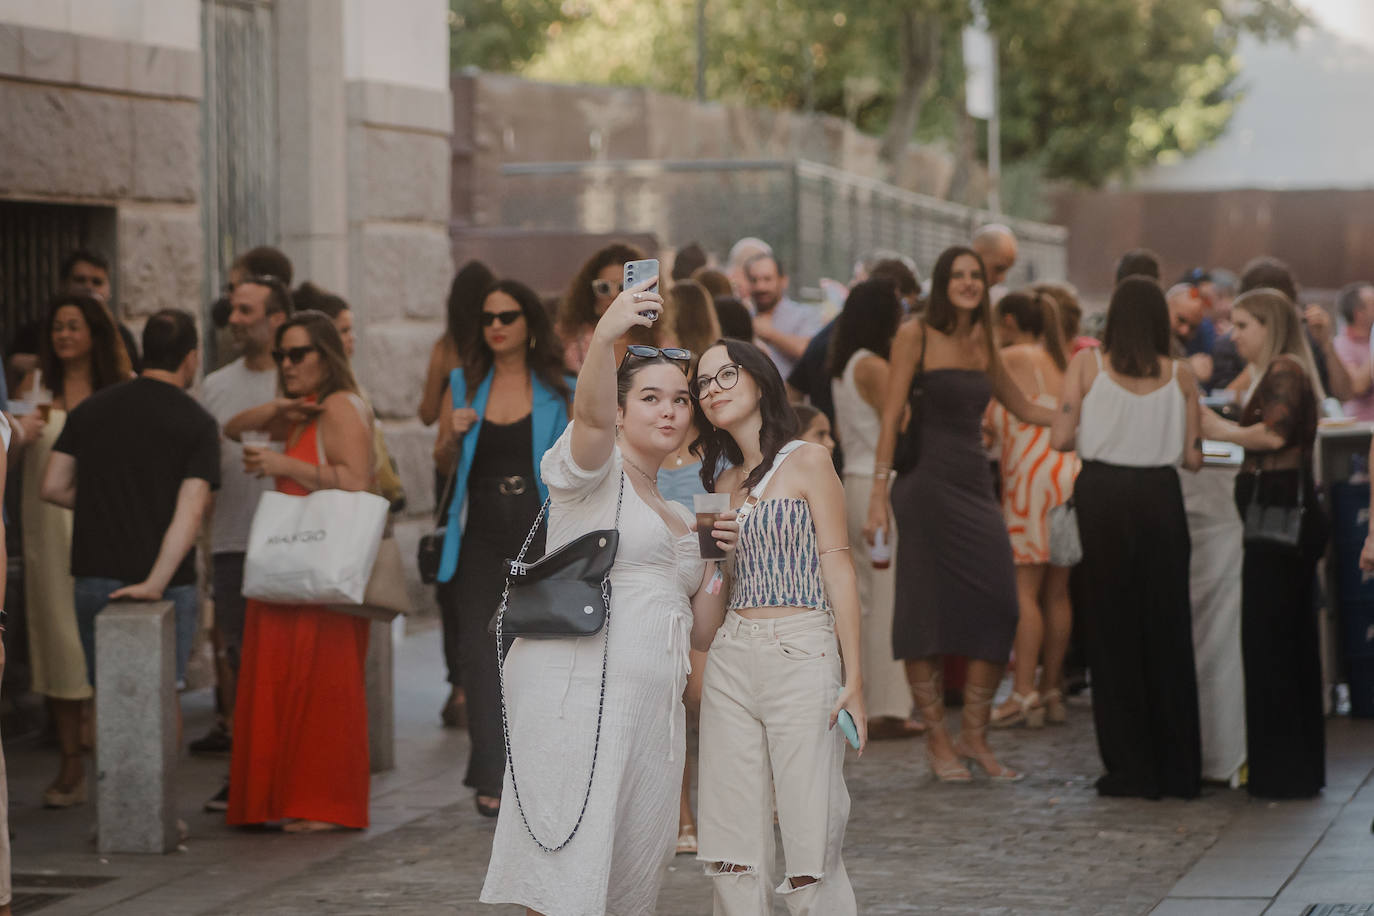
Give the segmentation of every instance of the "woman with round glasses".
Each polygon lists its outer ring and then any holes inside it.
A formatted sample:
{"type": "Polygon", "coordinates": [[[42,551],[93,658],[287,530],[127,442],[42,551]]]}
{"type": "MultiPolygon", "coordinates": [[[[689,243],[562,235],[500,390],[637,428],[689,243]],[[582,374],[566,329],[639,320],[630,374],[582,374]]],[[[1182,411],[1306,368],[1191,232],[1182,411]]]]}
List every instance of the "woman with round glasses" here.
{"type": "Polygon", "coordinates": [[[621,291],[624,263],[645,258],[644,253],[635,246],[617,242],[604,247],[585,262],[574,277],[559,304],[556,330],[564,343],[563,358],[567,371],[575,374],[580,371],[598,321],[621,291]]]}
{"type": "Polygon", "coordinates": [[[858,910],[840,851],[850,804],[843,776],[845,740],[835,726],[842,711],[853,720],[860,752],[866,741],[859,598],[848,538],[843,489],[826,448],[796,441],[799,425],[787,400],[783,380],[771,359],[754,344],[727,338],[702,353],[692,386],[701,431],[702,481],[710,491],[727,492],[740,512],[738,542],[726,614],[710,645],[700,712],[699,855],[712,879],[716,914],[771,914],[774,800],[783,841],[786,876],[777,891],[786,897],[788,912],[851,916],[858,910]],[[734,466],[716,475],[721,457],[734,466]]]}
{"type": "MultiPolygon", "coordinates": [[[[466,696],[471,753],[464,783],[476,791],[476,809],[485,817],[495,817],[500,810],[505,759],[500,713],[496,644],[487,627],[504,588],[505,559],[516,556],[548,490],[539,474],[540,460],[567,426],[573,381],[564,376],[560,348],[537,294],[522,283],[502,279],[485,292],[480,317],[481,334],[464,365],[450,374],[450,396],[442,405],[434,457],[437,466],[455,468],[438,582],[452,585],[439,591],[446,629],[457,635],[460,680],[466,696]]],[[[533,545],[536,557],[543,547],[533,545]]]]}
{"type": "MultiPolygon", "coordinates": [[[[227,822],[232,825],[283,823],[288,833],[367,827],[370,775],[364,666],[368,641],[368,620],[309,604],[287,605],[249,599],[246,603],[244,638],[236,701],[227,822]]],[[[248,430],[262,431],[284,446],[280,452],[263,445],[244,446],[244,470],[275,479],[278,491],[301,497],[320,489],[369,490],[373,483],[371,416],[362,402],[336,327],[327,314],[307,309],[287,319],[276,332],[273,356],[278,366],[280,398],[238,413],[225,424],[224,435],[238,442],[248,430]]]]}
{"type": "MultiPolygon", "coordinates": [[[[504,664],[504,684],[511,764],[481,900],[488,903],[514,903],[549,916],[653,913],[678,824],[678,794],[686,741],[682,698],[691,644],[704,649],[725,610],[722,591],[710,588],[715,565],[702,561],[692,513],[659,492],[654,472],[686,436],[693,417],[686,375],[687,351],[632,345],[616,368],[615,343],[631,328],[650,324],[639,312],[660,310],[660,297],[641,288],[625,291],[600,318],[578,380],[571,424],[542,460],[541,473],[550,493],[547,543],[554,548],[592,531],[616,527],[620,537],[610,575],[609,612],[604,630],[588,638],[515,639],[504,664]]],[[[716,545],[729,552],[735,539],[733,521],[716,521],[716,545]]]]}

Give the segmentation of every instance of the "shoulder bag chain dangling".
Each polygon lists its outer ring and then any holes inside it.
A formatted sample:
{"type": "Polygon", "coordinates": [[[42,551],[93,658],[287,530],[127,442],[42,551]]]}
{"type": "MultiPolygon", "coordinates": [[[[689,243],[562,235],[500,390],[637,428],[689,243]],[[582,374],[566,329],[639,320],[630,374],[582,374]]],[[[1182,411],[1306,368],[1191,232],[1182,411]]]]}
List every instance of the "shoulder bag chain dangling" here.
{"type": "Polygon", "coordinates": [[[614,529],[596,530],[581,536],[535,562],[526,565],[524,557],[548,510],[549,500],[544,503],[516,559],[511,561],[500,604],[489,629],[496,635],[501,698],[501,712],[506,761],[519,814],[531,840],[545,852],[556,852],[567,846],[579,830],[588,805],[595,773],[604,708],[608,655],[611,582],[608,576],[616,558],[625,473],[621,468],[614,529]],[[544,638],[569,638],[593,636],[602,631],[604,640],[598,709],[591,766],[579,814],[568,836],[554,846],[543,842],[533,833],[521,800],[510,738],[505,687],[503,646],[505,637],[544,638]]]}

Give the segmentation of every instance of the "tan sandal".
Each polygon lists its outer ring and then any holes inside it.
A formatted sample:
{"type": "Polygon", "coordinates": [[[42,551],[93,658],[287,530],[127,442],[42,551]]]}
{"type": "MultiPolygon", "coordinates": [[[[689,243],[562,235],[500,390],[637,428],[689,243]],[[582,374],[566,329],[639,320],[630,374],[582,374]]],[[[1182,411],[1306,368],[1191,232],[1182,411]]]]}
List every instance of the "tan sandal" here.
{"type": "Polygon", "coordinates": [[[961,732],[954,744],[955,753],[960,757],[976,764],[983,769],[992,782],[1009,783],[1022,781],[1025,774],[1011,769],[998,762],[991,751],[974,751],[965,736],[976,736],[981,742],[987,730],[994,690],[974,684],[966,684],[961,728],[961,732]]]}
{"type": "Polygon", "coordinates": [[[309,833],[318,833],[342,831],[348,829],[342,825],[326,822],[304,819],[292,819],[283,824],[281,828],[283,832],[300,834],[309,833]]]}
{"type": "Polygon", "coordinates": [[[675,855],[696,855],[699,850],[695,826],[683,826],[680,831],[675,851],[675,855]]]}
{"type": "Polygon", "coordinates": [[[942,690],[938,676],[927,681],[917,681],[910,684],[911,691],[921,716],[927,728],[925,751],[932,772],[936,779],[943,783],[972,783],[972,775],[956,756],[952,758],[939,758],[931,751],[931,737],[942,732],[947,735],[942,690]]]}
{"type": "Polygon", "coordinates": [[[1059,725],[1065,724],[1067,720],[1067,711],[1062,692],[1058,687],[1043,692],[1042,701],[1046,719],[1050,724],[1059,725]]]}
{"type": "Polygon", "coordinates": [[[1042,704],[1040,695],[1032,690],[1028,696],[1013,692],[1005,703],[992,711],[989,724],[994,728],[1008,728],[1023,724],[1030,728],[1042,728],[1045,723],[1046,710],[1042,704]]]}

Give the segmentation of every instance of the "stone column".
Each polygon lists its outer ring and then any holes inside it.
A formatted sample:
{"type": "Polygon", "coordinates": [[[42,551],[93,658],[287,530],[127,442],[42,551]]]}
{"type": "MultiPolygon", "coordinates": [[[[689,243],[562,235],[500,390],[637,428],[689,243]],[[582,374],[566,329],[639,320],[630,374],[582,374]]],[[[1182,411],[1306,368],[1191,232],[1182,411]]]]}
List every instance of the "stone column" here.
{"type": "Polygon", "coordinates": [[[173,603],[164,600],[155,602],[112,602],[96,616],[97,788],[98,849],[102,853],[167,853],[175,849],[178,843],[174,783],[177,748],[177,730],[175,676],[175,627],[173,603]]]}
{"type": "Polygon", "coordinates": [[[368,650],[365,663],[369,748],[371,771],[375,773],[395,768],[394,653],[392,621],[375,621],[370,622],[368,650]]]}
{"type": "Polygon", "coordinates": [[[273,6],[277,33],[277,87],[281,247],[292,259],[297,283],[307,279],[350,298],[348,236],[348,176],[345,147],[346,126],[343,5],[336,0],[293,0],[273,6]]]}

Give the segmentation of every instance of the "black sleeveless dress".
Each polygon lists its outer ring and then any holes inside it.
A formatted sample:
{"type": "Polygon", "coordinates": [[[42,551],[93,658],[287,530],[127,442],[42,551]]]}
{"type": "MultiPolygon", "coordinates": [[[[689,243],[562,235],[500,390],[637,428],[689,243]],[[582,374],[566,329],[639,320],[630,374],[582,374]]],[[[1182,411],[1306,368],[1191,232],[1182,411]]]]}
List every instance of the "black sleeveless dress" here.
{"type": "Polygon", "coordinates": [[[982,443],[981,421],[991,396],[991,382],[982,370],[939,369],[925,371],[918,466],[896,478],[891,498],[898,533],[893,634],[894,657],[911,661],[946,654],[1005,664],[1010,655],[1019,615],[1013,555],[1003,515],[995,497],[993,476],[982,443]]]}
{"type": "MultiPolygon", "coordinates": [[[[454,615],[459,627],[460,681],[466,692],[471,746],[464,784],[487,796],[499,797],[502,793],[505,753],[500,711],[500,691],[495,638],[486,627],[498,607],[505,582],[506,560],[516,556],[540,508],[532,455],[532,416],[507,424],[482,421],[468,481],[468,506],[459,562],[453,581],[454,615]]],[[[544,535],[541,529],[528,556],[534,559],[542,554],[544,535]]]]}

